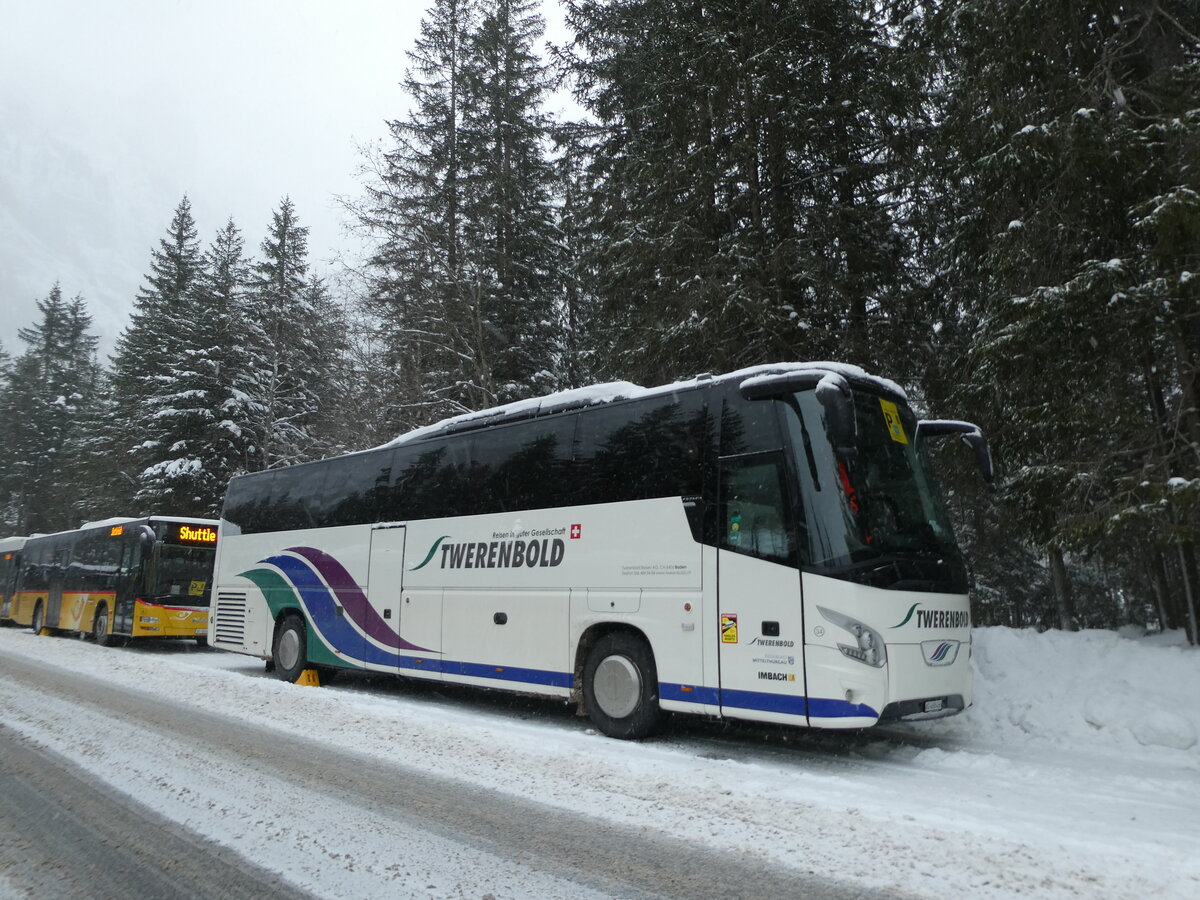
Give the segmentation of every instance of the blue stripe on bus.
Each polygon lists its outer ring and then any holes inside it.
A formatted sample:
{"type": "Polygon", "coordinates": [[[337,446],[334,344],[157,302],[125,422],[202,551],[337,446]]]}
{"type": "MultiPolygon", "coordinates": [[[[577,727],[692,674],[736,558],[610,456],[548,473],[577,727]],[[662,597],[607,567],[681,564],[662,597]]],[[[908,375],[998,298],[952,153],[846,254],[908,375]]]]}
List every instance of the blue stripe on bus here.
{"type": "Polygon", "coordinates": [[[851,703],[844,700],[819,698],[810,698],[809,703],[809,715],[818,718],[847,718],[856,717],[879,718],[879,713],[867,705],[851,703]]]}
{"type": "Polygon", "coordinates": [[[572,687],[574,679],[571,673],[549,671],[516,667],[472,663],[424,657],[400,656],[397,661],[400,668],[416,671],[438,672],[449,675],[457,675],[567,688],[572,687]]]}
{"type": "Polygon", "coordinates": [[[787,714],[803,717],[807,714],[807,698],[803,696],[773,694],[761,692],[734,690],[725,689],[720,692],[722,706],[787,714]]]}
{"type": "Polygon", "coordinates": [[[571,673],[503,666],[464,663],[449,663],[442,671],[452,674],[459,674],[474,677],[504,680],[566,688],[572,687],[574,679],[571,673]]]}
{"type": "Polygon", "coordinates": [[[720,689],[693,685],[686,685],[660,682],[659,686],[660,698],[666,700],[712,705],[720,705],[720,689]]]}

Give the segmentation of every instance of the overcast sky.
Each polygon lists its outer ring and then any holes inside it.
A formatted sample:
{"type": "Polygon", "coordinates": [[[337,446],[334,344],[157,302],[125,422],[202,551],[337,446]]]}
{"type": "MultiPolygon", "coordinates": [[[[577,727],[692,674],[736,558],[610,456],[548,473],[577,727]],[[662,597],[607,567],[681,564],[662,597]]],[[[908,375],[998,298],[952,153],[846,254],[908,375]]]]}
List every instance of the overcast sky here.
{"type": "MultiPolygon", "coordinates": [[[[427,3],[417,0],[0,0],[0,310],[0,345],[12,355],[25,349],[15,331],[36,319],[35,300],[44,297],[57,279],[68,297],[81,293],[88,299],[105,352],[127,320],[132,300],[180,197],[188,194],[204,245],[232,214],[254,254],[282,196],[291,196],[302,223],[310,226],[310,253],[319,272],[339,253],[353,253],[358,244],[343,234],[335,196],[360,193],[358,146],[385,138],[385,120],[403,117],[408,105],[399,85],[427,3]]],[[[547,14],[558,18],[557,4],[549,0],[547,14]]]]}

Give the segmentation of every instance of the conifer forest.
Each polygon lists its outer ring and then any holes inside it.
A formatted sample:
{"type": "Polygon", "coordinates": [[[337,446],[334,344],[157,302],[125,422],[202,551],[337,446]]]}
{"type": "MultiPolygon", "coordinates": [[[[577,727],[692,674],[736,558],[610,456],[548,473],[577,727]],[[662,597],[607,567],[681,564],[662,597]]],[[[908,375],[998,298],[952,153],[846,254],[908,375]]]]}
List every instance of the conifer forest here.
{"type": "Polygon", "coordinates": [[[47,284],[37,317],[0,356],[0,522],[4,534],[51,532],[119,514],[217,515],[230,476],[366,448],[447,416],[570,388],[619,379],[648,386],[770,362],[834,359],[898,381],[920,415],[976,421],[990,438],[998,475],[993,489],[980,481],[973,457],[951,441],[933,452],[972,574],[975,623],[1049,628],[1183,628],[1196,644],[1200,576],[1200,0],[562,0],[568,39],[546,45],[538,0],[429,0],[420,33],[394,64],[409,104],[360,155],[362,193],[345,202],[345,219],[363,250],[335,279],[314,275],[303,212],[285,198],[263,214],[264,240],[249,247],[240,222],[195,222],[188,196],[166,210],[127,323],[111,354],[101,359],[87,301],[67,284],[47,284]]]}

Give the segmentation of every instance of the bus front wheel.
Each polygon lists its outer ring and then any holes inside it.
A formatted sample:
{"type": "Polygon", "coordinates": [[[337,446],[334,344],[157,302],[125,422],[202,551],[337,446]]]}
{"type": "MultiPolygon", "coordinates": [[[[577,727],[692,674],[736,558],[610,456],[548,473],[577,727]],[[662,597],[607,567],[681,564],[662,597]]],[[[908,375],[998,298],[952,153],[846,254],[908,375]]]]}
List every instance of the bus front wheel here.
{"type": "Polygon", "coordinates": [[[303,618],[295,614],[288,614],[280,622],[277,628],[273,648],[273,660],[275,664],[275,673],[282,680],[294,683],[298,680],[302,672],[308,667],[306,627],[303,618]]]}
{"type": "Polygon", "coordinates": [[[645,640],[629,633],[615,632],[604,636],[589,651],[584,670],[584,694],[588,715],[600,731],[612,737],[627,739],[641,738],[655,732],[660,716],[656,670],[652,652],[645,640]]]}
{"type": "Polygon", "coordinates": [[[40,599],[35,605],[31,623],[34,635],[41,634],[45,624],[44,615],[44,609],[40,599]]]}
{"type": "Polygon", "coordinates": [[[109,618],[107,606],[102,603],[98,608],[95,615],[92,628],[92,633],[97,645],[104,647],[112,647],[116,642],[114,637],[109,631],[109,618]]]}

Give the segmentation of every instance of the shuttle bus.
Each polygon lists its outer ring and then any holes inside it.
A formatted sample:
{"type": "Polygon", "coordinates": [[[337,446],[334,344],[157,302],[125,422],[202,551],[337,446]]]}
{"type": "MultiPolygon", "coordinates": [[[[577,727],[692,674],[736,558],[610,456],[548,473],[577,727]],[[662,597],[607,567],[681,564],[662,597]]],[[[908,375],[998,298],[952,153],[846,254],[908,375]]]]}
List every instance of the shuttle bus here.
{"type": "Polygon", "coordinates": [[[11,621],[10,612],[11,603],[20,567],[22,551],[26,538],[17,536],[0,539],[0,624],[6,624],[11,621]]]}
{"type": "Polygon", "coordinates": [[[570,698],[608,735],[633,738],[651,734],[664,711],[831,728],[861,728],[882,720],[946,716],[972,702],[968,576],[924,448],[935,436],[960,435],[991,474],[987,445],[977,427],[958,421],[917,422],[899,386],[847,365],[813,363],[766,366],[649,389],[621,383],[515,403],[418,429],[381,448],[231,479],[223,509],[210,640],[217,647],[263,658],[286,681],[345,668],[570,698]]]}
{"type": "Polygon", "coordinates": [[[30,537],[24,543],[20,570],[10,606],[10,619],[41,634],[61,630],[90,634],[103,647],[137,638],[187,638],[206,644],[214,558],[219,522],[214,520],[153,516],[142,518],[122,518],[87,524],[75,530],[30,537]]]}

